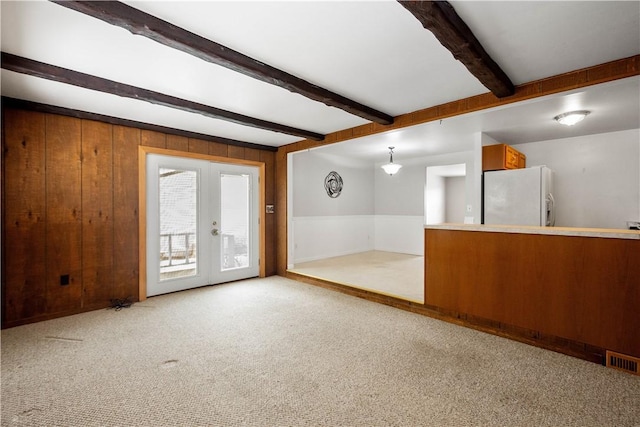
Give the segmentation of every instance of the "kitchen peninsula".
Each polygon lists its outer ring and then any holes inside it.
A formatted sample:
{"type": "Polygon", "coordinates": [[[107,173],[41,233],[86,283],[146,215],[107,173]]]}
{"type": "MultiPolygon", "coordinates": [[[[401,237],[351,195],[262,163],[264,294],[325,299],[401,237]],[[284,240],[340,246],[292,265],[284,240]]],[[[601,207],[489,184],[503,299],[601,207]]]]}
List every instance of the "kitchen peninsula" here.
{"type": "Polygon", "coordinates": [[[603,363],[607,350],[638,358],[640,354],[640,231],[559,227],[531,227],[459,224],[425,225],[425,305],[429,308],[458,319],[464,324],[596,362],[603,363]]]}

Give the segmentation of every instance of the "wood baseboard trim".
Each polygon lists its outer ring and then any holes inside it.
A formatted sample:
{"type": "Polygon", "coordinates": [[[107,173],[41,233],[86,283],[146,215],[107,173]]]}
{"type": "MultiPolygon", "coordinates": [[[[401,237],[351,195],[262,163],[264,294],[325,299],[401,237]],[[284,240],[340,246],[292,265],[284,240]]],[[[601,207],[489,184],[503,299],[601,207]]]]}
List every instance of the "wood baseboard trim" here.
{"type": "MultiPolygon", "coordinates": [[[[371,301],[450,323],[476,330],[567,355],[602,365],[606,363],[606,349],[599,348],[588,344],[549,335],[542,334],[536,331],[501,323],[478,317],[439,308],[372,292],[321,279],[311,277],[287,271],[283,277],[371,301]]],[[[110,305],[100,304],[55,313],[51,313],[3,323],[2,330],[14,327],[101,309],[108,309],[110,305]]]]}
{"type": "MultiPolygon", "coordinates": [[[[100,303],[86,306],[81,308],[77,308],[53,313],[48,313],[27,318],[10,321],[6,321],[2,322],[1,329],[7,329],[28,324],[74,315],[88,312],[103,309],[108,309],[112,307],[109,303],[100,303]]],[[[131,301],[135,303],[139,301],[136,299],[131,301]]]]}

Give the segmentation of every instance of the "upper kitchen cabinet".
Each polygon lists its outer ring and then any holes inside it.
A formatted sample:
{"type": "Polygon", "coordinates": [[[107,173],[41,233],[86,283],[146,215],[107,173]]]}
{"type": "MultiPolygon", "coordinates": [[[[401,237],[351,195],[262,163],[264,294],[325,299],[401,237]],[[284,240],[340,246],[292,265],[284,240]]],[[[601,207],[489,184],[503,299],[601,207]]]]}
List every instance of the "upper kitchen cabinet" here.
{"type": "Polygon", "coordinates": [[[484,146],[482,152],[482,170],[487,171],[526,168],[526,156],[509,145],[503,144],[494,144],[496,145],[484,146]]]}

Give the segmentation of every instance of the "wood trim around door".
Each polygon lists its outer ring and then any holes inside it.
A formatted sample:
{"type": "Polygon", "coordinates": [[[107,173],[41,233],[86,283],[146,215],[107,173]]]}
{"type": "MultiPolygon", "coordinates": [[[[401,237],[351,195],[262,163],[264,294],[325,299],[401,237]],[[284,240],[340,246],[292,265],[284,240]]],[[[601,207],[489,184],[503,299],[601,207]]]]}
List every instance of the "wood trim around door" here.
{"type": "Polygon", "coordinates": [[[265,259],[266,251],[266,218],[265,163],[256,161],[208,155],[144,146],[138,146],[139,204],[139,301],[146,300],[147,283],[146,264],[146,237],[147,233],[146,220],[146,154],[153,154],[203,160],[220,163],[258,167],[259,172],[259,200],[258,204],[259,222],[259,277],[266,277],[266,263],[265,259]]]}

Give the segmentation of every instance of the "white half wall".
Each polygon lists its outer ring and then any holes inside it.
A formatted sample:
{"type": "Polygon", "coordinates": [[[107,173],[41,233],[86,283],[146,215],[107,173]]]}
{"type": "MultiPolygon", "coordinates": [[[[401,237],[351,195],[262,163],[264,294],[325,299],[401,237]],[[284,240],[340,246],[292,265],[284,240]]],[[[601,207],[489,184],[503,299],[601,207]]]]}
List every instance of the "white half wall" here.
{"type": "Polygon", "coordinates": [[[373,215],[352,215],[348,216],[293,217],[293,229],[289,232],[293,234],[294,255],[293,264],[298,263],[374,250],[375,222],[373,215]]]}
{"type": "Polygon", "coordinates": [[[293,264],[375,250],[423,256],[424,252],[423,238],[424,234],[424,216],[364,215],[356,216],[298,217],[293,218],[293,227],[291,231],[294,248],[293,264]]]}
{"type": "Polygon", "coordinates": [[[424,215],[413,216],[375,215],[375,240],[374,249],[382,251],[424,256],[424,215]]]}

